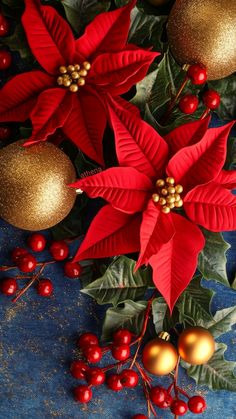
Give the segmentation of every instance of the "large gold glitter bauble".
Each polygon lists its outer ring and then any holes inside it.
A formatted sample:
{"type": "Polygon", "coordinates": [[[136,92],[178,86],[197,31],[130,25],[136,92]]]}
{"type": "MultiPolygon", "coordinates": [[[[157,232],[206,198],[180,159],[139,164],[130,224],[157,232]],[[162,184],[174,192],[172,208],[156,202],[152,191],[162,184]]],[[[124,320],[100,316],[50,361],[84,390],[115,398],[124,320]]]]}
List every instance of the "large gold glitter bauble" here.
{"type": "Polygon", "coordinates": [[[178,343],[178,351],[181,358],[185,361],[193,365],[200,365],[204,364],[211,358],[214,353],[215,349],[215,342],[213,337],[210,332],[206,329],[202,327],[196,327],[192,327],[187,329],[182,332],[179,338],[178,343]]]}
{"type": "Polygon", "coordinates": [[[209,80],[220,79],[225,77],[236,71],[236,0],[176,0],[169,16],[167,28],[170,47],[172,53],[177,61],[180,65],[198,63],[204,65],[207,69],[209,80]]]}
{"type": "Polygon", "coordinates": [[[167,341],[169,338],[169,334],[163,331],[159,336],[159,337],[149,342],[144,348],[142,356],[142,361],[145,369],[152,374],[159,376],[165,375],[171,372],[175,367],[177,363],[178,357],[177,352],[175,348],[171,343],[167,341]]]}
{"type": "Polygon", "coordinates": [[[22,229],[33,230],[42,230],[53,226],[62,220],[70,211],[74,204],[76,197],[76,191],[66,186],[75,180],[76,176],[74,168],[68,157],[58,148],[50,143],[44,142],[27,147],[22,146],[24,141],[20,140],[0,150],[0,216],[5,220],[11,224],[22,229]]]}

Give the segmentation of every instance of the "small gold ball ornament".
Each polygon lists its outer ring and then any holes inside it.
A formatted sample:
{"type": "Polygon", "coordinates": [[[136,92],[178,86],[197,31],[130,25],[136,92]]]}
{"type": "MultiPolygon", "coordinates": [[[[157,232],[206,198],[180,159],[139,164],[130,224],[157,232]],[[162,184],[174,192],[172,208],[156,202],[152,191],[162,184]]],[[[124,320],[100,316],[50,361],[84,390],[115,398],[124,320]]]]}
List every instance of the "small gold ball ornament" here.
{"type": "Polygon", "coordinates": [[[180,65],[197,63],[201,64],[207,68],[208,80],[220,79],[225,77],[236,71],[236,29],[236,2],[231,0],[176,0],[169,16],[167,28],[169,42],[171,51],[176,60],[180,65]]]}
{"type": "Polygon", "coordinates": [[[171,372],[176,366],[178,358],[177,352],[174,346],[169,342],[170,336],[167,332],[161,332],[156,339],[149,342],[144,348],[142,357],[142,361],[145,369],[152,374],[159,376],[165,375],[171,372]]]}
{"type": "Polygon", "coordinates": [[[204,364],[211,358],[214,353],[215,349],[215,342],[213,337],[210,332],[206,329],[202,327],[197,326],[195,327],[191,327],[183,331],[180,336],[178,342],[178,351],[181,358],[185,361],[193,365],[200,365],[204,364]]]}
{"type": "Polygon", "coordinates": [[[22,229],[33,230],[31,231],[46,229],[55,225],[67,216],[74,204],[76,197],[76,193],[74,189],[68,187],[67,185],[75,181],[76,177],[75,170],[70,160],[59,148],[48,142],[43,142],[27,147],[23,147],[25,140],[20,140],[0,150],[0,165],[1,169],[0,184],[0,215],[4,220],[17,227],[22,229]]]}

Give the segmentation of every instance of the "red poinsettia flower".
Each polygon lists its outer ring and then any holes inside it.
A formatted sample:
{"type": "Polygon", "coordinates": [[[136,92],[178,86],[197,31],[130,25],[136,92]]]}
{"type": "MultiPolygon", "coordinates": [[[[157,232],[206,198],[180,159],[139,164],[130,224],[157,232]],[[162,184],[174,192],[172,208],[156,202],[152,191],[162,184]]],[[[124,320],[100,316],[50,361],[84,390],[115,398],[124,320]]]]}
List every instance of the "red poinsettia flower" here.
{"type": "Polygon", "coordinates": [[[158,54],[126,43],[130,24],[130,12],[135,3],[134,1],[122,8],[113,11],[100,14],[88,26],[83,36],[76,41],[68,24],[52,7],[41,5],[40,0],[25,0],[25,10],[22,21],[30,47],[36,59],[45,71],[34,71],[18,75],[9,81],[2,89],[0,93],[0,121],[23,121],[30,117],[33,125],[33,133],[31,138],[26,144],[44,140],[60,126],[68,138],[72,140],[83,152],[96,161],[102,164],[102,140],[107,118],[103,102],[107,93],[114,96],[120,95],[126,92],[136,83],[144,77],[151,63],[158,54]]]}
{"type": "Polygon", "coordinates": [[[109,204],[101,209],[91,224],[86,236],[75,257],[76,261],[91,258],[106,257],[140,251],[136,267],[149,263],[153,269],[153,281],[167,302],[171,310],[179,296],[189,283],[196,269],[199,252],[203,249],[205,241],[199,226],[215,232],[236,229],[236,197],[225,188],[236,184],[236,175],[221,171],[225,161],[227,139],[232,123],[222,127],[207,129],[208,119],[187,124],[175,129],[163,139],[155,130],[136,115],[119,106],[115,111],[110,106],[110,115],[115,131],[116,150],[120,167],[111,168],[93,176],[78,181],[72,186],[86,192],[90,198],[103,197],[109,204]]]}

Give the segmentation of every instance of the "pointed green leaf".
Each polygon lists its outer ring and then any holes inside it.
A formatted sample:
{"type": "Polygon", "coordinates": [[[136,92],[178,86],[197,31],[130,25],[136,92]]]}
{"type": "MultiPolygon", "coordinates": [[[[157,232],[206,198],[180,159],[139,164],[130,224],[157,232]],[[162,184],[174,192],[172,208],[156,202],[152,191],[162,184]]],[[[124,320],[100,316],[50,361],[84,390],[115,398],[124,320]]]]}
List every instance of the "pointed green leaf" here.
{"type": "Polygon", "coordinates": [[[95,16],[99,14],[108,10],[110,6],[110,1],[102,0],[103,1],[93,0],[62,0],[62,4],[64,7],[67,19],[73,28],[76,32],[80,33],[85,26],[95,18],[95,16]]]}
{"type": "Polygon", "coordinates": [[[110,265],[102,277],[89,284],[82,292],[91,296],[100,304],[105,304],[110,303],[115,306],[120,303],[126,300],[134,300],[143,296],[147,288],[147,270],[140,269],[134,274],[135,261],[125,256],[122,256],[115,259],[110,265]]]}
{"type": "Polygon", "coordinates": [[[232,329],[232,326],[236,324],[236,306],[235,306],[217,311],[215,315],[214,316],[214,321],[206,325],[207,329],[211,332],[214,337],[215,338],[216,338],[232,329]]]}
{"type": "Polygon", "coordinates": [[[214,294],[214,292],[205,288],[201,286],[201,276],[199,275],[194,277],[187,288],[181,296],[177,302],[176,305],[179,311],[179,317],[180,323],[183,323],[185,327],[187,326],[199,324],[200,318],[203,322],[212,320],[212,316],[210,310],[211,301],[214,294]]]}
{"type": "Polygon", "coordinates": [[[125,302],[123,307],[109,308],[106,313],[106,315],[103,326],[102,337],[103,340],[107,340],[111,337],[113,332],[119,328],[126,328],[136,335],[140,333],[142,326],[144,318],[145,311],[147,306],[147,301],[134,302],[129,300],[125,302]]]}
{"type": "Polygon", "coordinates": [[[171,316],[170,315],[169,309],[163,297],[159,297],[154,300],[152,304],[152,308],[153,322],[155,326],[155,330],[157,334],[162,331],[168,331],[177,324],[179,320],[178,316],[178,312],[175,308],[171,316]]]}
{"type": "MultiPolygon", "coordinates": [[[[208,386],[211,390],[221,390],[236,391],[236,377],[233,372],[236,365],[235,362],[225,360],[224,356],[227,346],[221,343],[216,345],[216,350],[213,356],[206,364],[198,366],[191,366],[187,368],[187,374],[195,380],[197,384],[204,385],[208,386]]],[[[187,366],[183,364],[184,368],[187,366]]]]}
{"type": "Polygon", "coordinates": [[[227,261],[226,257],[226,253],[230,246],[223,238],[221,233],[214,233],[207,230],[203,229],[203,233],[205,237],[206,241],[205,247],[199,256],[198,267],[204,278],[214,280],[219,282],[226,286],[229,286],[229,282],[227,277],[226,266],[227,261]]]}

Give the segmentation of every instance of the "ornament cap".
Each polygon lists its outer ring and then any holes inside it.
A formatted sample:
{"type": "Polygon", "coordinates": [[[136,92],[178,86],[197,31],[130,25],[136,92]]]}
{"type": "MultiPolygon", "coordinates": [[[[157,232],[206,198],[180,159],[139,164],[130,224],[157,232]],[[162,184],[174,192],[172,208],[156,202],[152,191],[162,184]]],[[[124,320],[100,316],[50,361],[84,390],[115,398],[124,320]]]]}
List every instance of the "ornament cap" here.
{"type": "Polygon", "coordinates": [[[166,341],[169,341],[170,339],[170,334],[167,332],[163,331],[158,334],[158,338],[162,339],[166,341]]]}

